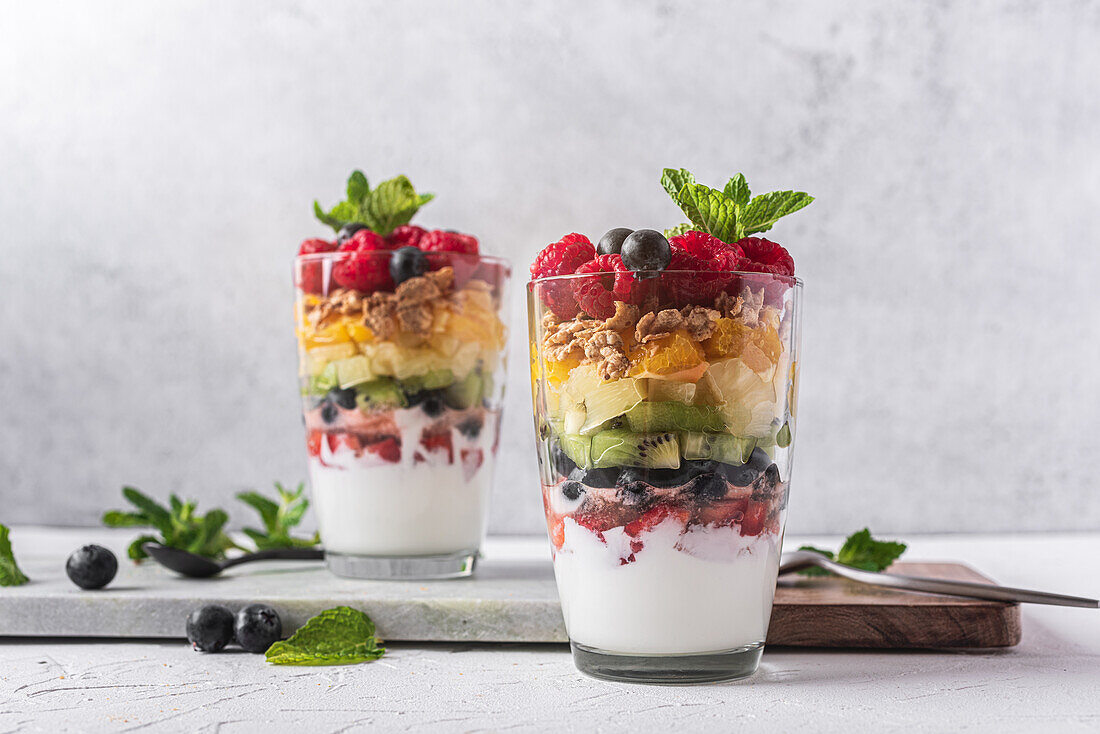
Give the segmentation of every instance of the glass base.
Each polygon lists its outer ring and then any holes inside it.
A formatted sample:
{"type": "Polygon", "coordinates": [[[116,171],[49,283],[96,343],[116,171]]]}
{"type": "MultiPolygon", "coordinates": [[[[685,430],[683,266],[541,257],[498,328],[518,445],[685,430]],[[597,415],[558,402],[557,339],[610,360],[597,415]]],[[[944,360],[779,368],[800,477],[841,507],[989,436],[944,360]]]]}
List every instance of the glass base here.
{"type": "Polygon", "coordinates": [[[326,552],[325,559],[328,569],[335,575],[352,578],[378,580],[422,580],[445,579],[468,577],[473,573],[478,553],[474,550],[446,554],[419,556],[373,556],[355,555],[326,552]]]}
{"type": "Polygon", "coordinates": [[[601,651],[570,641],[575,666],[583,673],[599,679],[615,681],[664,685],[679,685],[702,684],[733,680],[750,676],[757,670],[763,650],[763,642],[735,649],[710,653],[682,655],[648,655],[618,654],[601,651]]]}

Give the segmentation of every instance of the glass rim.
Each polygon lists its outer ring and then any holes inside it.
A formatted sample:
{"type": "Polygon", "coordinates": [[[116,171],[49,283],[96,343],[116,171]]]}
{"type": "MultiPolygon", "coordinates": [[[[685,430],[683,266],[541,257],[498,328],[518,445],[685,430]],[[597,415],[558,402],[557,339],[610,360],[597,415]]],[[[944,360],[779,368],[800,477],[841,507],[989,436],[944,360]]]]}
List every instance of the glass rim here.
{"type": "MultiPolygon", "coordinates": [[[[294,256],[294,262],[322,262],[326,260],[334,260],[338,257],[354,254],[359,257],[366,256],[377,257],[390,256],[397,250],[378,250],[365,252],[339,252],[335,251],[318,253],[300,254],[294,256]]],[[[499,265],[512,269],[511,261],[499,256],[442,251],[438,252],[422,251],[427,255],[441,255],[458,257],[471,261],[475,259],[480,263],[485,263],[499,265]]]]}
{"type": "MultiPolygon", "coordinates": [[[[642,276],[646,279],[666,274],[710,276],[716,275],[743,276],[753,276],[786,282],[790,283],[792,287],[800,287],[804,284],[800,277],[748,271],[725,270],[721,271],[703,270],[663,270],[661,271],[623,271],[642,276]]],[[[576,273],[553,276],[546,276],[530,279],[527,284],[532,285],[573,279],[578,280],[608,275],[618,275],[618,272],[597,272],[580,274],[576,273]]]]}

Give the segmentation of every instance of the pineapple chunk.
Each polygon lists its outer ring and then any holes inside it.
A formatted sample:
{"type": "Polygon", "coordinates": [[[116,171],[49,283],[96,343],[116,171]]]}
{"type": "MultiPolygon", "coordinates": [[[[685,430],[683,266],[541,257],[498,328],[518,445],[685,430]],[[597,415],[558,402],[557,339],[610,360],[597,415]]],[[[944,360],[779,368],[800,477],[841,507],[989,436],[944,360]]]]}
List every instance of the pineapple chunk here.
{"type": "Polygon", "coordinates": [[[597,432],[606,421],[621,415],[630,410],[645,398],[637,379],[624,378],[605,382],[588,392],[584,398],[586,418],[579,432],[585,435],[597,432]]]}
{"type": "Polygon", "coordinates": [[[708,371],[724,401],[721,407],[731,433],[744,436],[762,436],[768,434],[777,412],[777,398],[773,382],[764,380],[741,359],[736,357],[712,363],[708,371]]]}

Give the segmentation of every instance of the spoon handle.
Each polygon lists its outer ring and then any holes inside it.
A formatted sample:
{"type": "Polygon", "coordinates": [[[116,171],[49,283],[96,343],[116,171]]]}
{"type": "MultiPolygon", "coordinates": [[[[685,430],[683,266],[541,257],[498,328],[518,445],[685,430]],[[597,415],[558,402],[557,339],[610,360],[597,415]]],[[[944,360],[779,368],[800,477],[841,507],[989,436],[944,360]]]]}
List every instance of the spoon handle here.
{"type": "Polygon", "coordinates": [[[1100,600],[986,584],[883,573],[861,570],[822,558],[818,565],[838,575],[855,581],[878,586],[907,590],[1008,602],[1022,602],[1088,608],[1100,608],[1100,600]]]}
{"type": "Polygon", "coordinates": [[[270,549],[247,554],[222,562],[223,569],[249,562],[261,560],[324,560],[324,549],[314,548],[280,548],[278,549],[270,549]]]}

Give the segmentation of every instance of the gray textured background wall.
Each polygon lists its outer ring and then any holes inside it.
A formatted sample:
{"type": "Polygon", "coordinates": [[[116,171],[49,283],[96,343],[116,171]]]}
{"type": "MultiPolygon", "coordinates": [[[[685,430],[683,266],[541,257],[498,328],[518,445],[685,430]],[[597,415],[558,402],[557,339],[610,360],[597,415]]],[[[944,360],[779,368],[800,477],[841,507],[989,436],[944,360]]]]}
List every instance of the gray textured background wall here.
{"type": "MultiPolygon", "coordinates": [[[[361,166],[376,180],[401,172],[437,196],[421,222],[479,233],[486,250],[512,258],[521,274],[537,249],[570,230],[597,236],[610,226],[667,226],[681,219],[656,182],[661,166],[686,166],[713,182],[742,169],[756,189],[801,188],[819,201],[773,231],[793,252],[806,284],[801,418],[790,525],[792,531],[845,531],[866,523],[883,532],[1099,528],[1100,297],[1094,288],[1100,277],[1100,4],[1085,2],[592,2],[547,2],[4,3],[0,31],[0,490],[4,522],[89,523],[117,499],[121,482],[223,502],[233,488],[304,477],[304,454],[296,394],[288,267],[299,239],[323,232],[311,216],[311,199],[336,200],[348,170],[361,166]]],[[[541,512],[531,451],[521,289],[513,288],[513,369],[493,518],[495,531],[541,531],[541,512]]]]}

